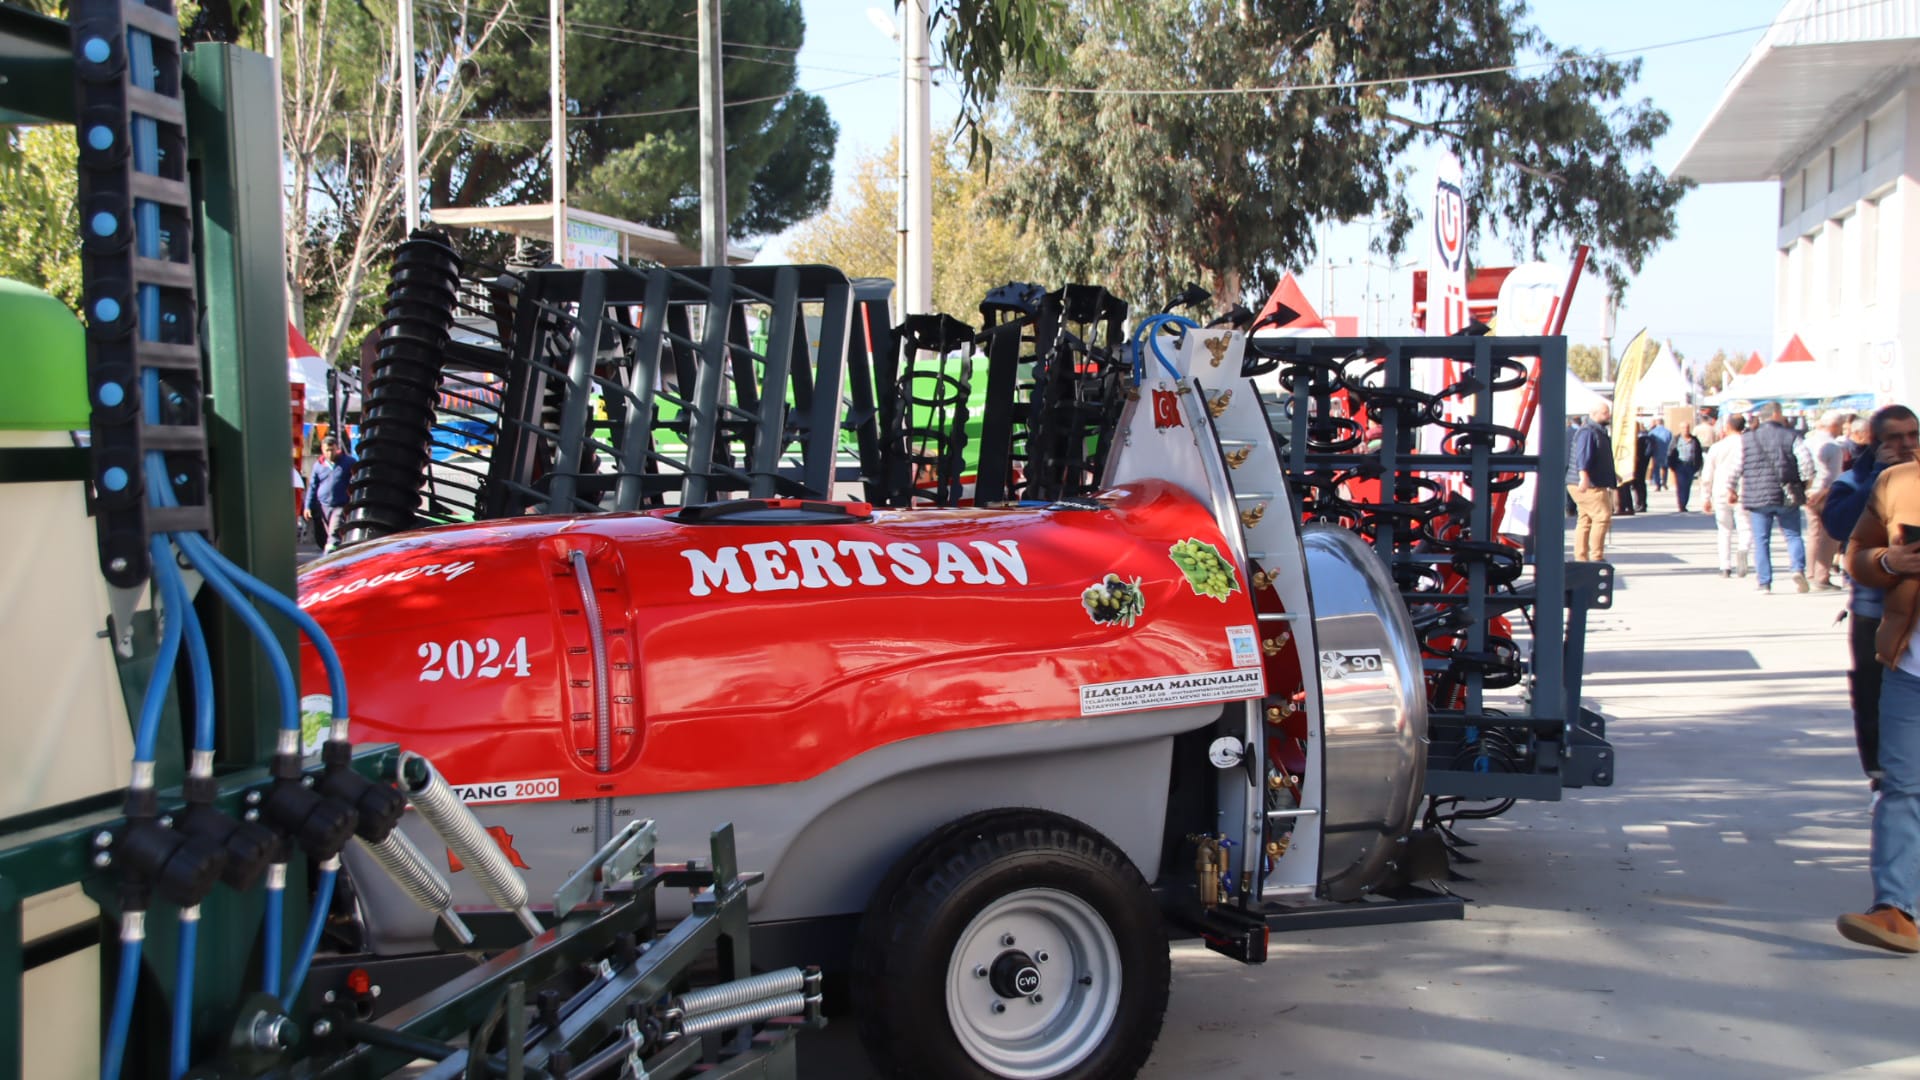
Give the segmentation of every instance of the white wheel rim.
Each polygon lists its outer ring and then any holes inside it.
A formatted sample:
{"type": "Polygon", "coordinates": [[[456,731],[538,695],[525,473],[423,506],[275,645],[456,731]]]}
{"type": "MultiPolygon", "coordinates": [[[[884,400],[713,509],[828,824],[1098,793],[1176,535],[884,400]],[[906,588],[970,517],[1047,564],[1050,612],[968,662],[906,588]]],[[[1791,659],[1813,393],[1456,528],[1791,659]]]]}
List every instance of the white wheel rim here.
{"type": "Polygon", "coordinates": [[[1061,890],[1025,889],[1000,898],[979,913],[960,934],[949,963],[946,998],[950,1025],[961,1045],[977,1064],[998,1076],[1023,1080],[1043,1080],[1069,1071],[1092,1055],[1113,1026],[1122,990],[1122,969],[1118,946],[1104,919],[1083,899],[1061,890]],[[1034,993],[1006,996],[995,988],[996,977],[1005,990],[1011,980],[993,975],[997,961],[1007,968],[1025,968],[1039,974],[1034,993]],[[1008,957],[1030,959],[1030,966],[1008,957]]]}

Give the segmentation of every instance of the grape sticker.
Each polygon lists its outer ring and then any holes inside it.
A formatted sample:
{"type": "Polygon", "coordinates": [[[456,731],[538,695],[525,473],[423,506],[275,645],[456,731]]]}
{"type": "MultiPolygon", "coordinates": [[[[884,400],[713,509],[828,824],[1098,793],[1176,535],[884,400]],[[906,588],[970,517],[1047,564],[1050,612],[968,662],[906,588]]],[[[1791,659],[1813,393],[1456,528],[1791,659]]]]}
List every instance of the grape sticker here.
{"type": "Polygon", "coordinates": [[[1211,597],[1225,604],[1231,593],[1239,590],[1236,573],[1233,567],[1214,546],[1194,538],[1174,543],[1169,550],[1170,558],[1182,571],[1196,594],[1211,597]]]}
{"type": "Polygon", "coordinates": [[[332,720],[332,697],[327,694],[308,694],[299,700],[302,738],[302,756],[318,754],[329,734],[332,720]]]}
{"type": "Polygon", "coordinates": [[[1084,590],[1082,596],[1083,607],[1094,623],[1102,625],[1120,624],[1132,628],[1136,619],[1144,613],[1144,596],[1140,588],[1141,580],[1137,577],[1129,582],[1110,572],[1099,582],[1084,590]]]}

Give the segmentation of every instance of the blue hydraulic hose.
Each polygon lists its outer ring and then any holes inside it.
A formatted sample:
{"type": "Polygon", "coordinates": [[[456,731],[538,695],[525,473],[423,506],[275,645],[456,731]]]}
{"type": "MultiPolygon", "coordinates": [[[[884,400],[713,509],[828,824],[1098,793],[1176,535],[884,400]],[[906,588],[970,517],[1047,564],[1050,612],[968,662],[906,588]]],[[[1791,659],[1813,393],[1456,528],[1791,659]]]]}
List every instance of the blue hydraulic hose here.
{"type": "Polygon", "coordinates": [[[142,938],[129,939],[123,928],[120,964],[106,1042],[102,1055],[101,1074],[103,1080],[119,1080],[130,1029],[134,999],[141,964],[142,938]]]}
{"type": "Polygon", "coordinates": [[[278,997],[280,986],[280,966],[283,953],[284,887],[285,863],[277,863],[269,868],[264,926],[262,991],[270,996],[278,997]]]}
{"type": "MultiPolygon", "coordinates": [[[[161,639],[136,726],[135,762],[153,762],[160,716],[181,645],[183,615],[170,600],[161,615],[161,639]]],[[[150,552],[155,562],[171,558],[171,548],[164,536],[155,536],[150,543],[150,552]]]]}
{"type": "Polygon", "coordinates": [[[181,1080],[189,1066],[192,1034],[193,998],[199,914],[197,906],[182,910],[179,922],[178,958],[172,1027],[170,1067],[169,1072],[170,1080],[181,1080]]]}
{"type": "Polygon", "coordinates": [[[1135,381],[1140,382],[1145,379],[1143,341],[1149,346],[1169,376],[1178,379],[1179,372],[1161,350],[1158,341],[1158,332],[1160,328],[1171,325],[1187,329],[1199,329],[1198,324],[1182,316],[1167,314],[1149,316],[1137,326],[1132,337],[1135,381]]]}
{"type": "Polygon", "coordinates": [[[313,617],[299,607],[295,601],[243,571],[216,548],[197,535],[183,538],[196,562],[212,561],[228,574],[238,587],[294,623],[313,643],[327,673],[334,717],[347,718],[347,685],[343,666],[336,651],[324,631],[313,617]]]}
{"type": "Polygon", "coordinates": [[[197,570],[255,636],[273,671],[281,703],[281,728],[298,730],[300,725],[297,686],[292,669],[268,624],[216,562],[205,555],[212,547],[196,534],[183,532],[173,535],[197,570]]]}
{"type": "Polygon", "coordinates": [[[184,581],[169,549],[163,558],[156,557],[154,563],[156,576],[162,587],[169,609],[180,612],[192,675],[195,713],[193,748],[198,751],[214,750],[215,727],[214,688],[209,654],[203,632],[196,615],[192,611],[184,581]]]}
{"type": "Polygon", "coordinates": [[[317,949],[331,903],[338,871],[338,856],[327,861],[331,866],[324,864],[320,872],[309,923],[294,967],[288,979],[281,1001],[284,1008],[293,1009],[317,949]]]}

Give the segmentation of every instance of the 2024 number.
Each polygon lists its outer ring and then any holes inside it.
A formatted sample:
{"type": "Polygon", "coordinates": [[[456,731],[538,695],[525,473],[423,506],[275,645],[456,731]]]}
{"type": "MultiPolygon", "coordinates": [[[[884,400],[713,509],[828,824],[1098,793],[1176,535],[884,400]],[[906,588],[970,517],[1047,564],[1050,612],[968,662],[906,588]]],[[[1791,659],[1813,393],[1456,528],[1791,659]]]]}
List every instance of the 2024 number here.
{"type": "Polygon", "coordinates": [[[432,641],[421,644],[416,654],[424,661],[418,681],[439,681],[443,679],[495,678],[508,674],[518,677],[530,676],[526,637],[520,637],[502,656],[502,644],[495,639],[454,640],[444,644],[432,641]]]}

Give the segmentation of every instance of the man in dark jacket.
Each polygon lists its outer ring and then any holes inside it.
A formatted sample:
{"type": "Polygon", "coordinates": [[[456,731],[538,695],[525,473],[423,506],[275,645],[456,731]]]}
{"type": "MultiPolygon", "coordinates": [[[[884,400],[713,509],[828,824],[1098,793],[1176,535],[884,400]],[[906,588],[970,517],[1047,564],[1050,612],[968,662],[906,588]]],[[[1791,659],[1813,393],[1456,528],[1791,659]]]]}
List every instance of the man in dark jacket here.
{"type": "Polygon", "coordinates": [[[1570,450],[1566,479],[1568,491],[1578,510],[1575,532],[1575,560],[1580,561],[1603,561],[1605,545],[1613,512],[1612,502],[1617,481],[1610,438],[1606,427],[1611,415],[1610,403],[1600,402],[1593,407],[1588,420],[1575,431],[1570,450]]]}
{"type": "Polygon", "coordinates": [[[308,489],[308,510],[313,523],[316,543],[325,551],[337,550],[341,538],[339,534],[348,502],[350,477],[358,460],[345,451],[339,439],[330,435],[323,440],[322,459],[316,463],[308,489]]]}
{"type": "Polygon", "coordinates": [[[1806,575],[1806,549],[1802,536],[1801,506],[1804,502],[1805,484],[1813,477],[1813,458],[1798,435],[1785,424],[1779,404],[1768,402],[1758,412],[1761,422],[1743,438],[1735,477],[1738,502],[1747,511],[1751,523],[1759,592],[1770,592],[1772,577],[1770,541],[1776,523],[1785,537],[1796,592],[1807,593],[1810,587],[1806,575]]]}
{"type": "MultiPolygon", "coordinates": [[[[1920,447],[1920,418],[1906,406],[1891,405],[1878,410],[1870,420],[1869,442],[1847,471],[1836,479],[1819,505],[1822,525],[1835,537],[1850,537],[1872,492],[1875,480],[1890,466],[1912,460],[1920,447]]],[[[1877,790],[1881,774],[1879,763],[1879,705],[1883,668],[1874,657],[1874,642],[1883,615],[1884,591],[1853,579],[1849,606],[1852,665],[1849,677],[1857,747],[1863,770],[1877,790]]]]}

